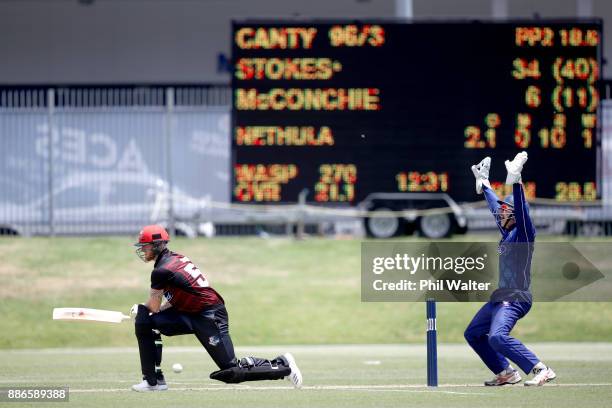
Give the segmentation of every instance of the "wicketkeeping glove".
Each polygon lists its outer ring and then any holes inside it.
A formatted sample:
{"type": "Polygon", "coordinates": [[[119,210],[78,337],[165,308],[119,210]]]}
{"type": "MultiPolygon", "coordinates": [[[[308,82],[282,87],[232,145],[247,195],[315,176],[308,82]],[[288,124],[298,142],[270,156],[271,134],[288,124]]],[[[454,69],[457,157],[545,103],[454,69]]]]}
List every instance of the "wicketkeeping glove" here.
{"type": "Polygon", "coordinates": [[[511,185],[517,183],[522,183],[521,174],[522,169],[528,158],[528,154],[524,151],[519,153],[518,153],[512,161],[506,160],[505,164],[508,174],[507,172],[506,184],[511,185]]]}
{"type": "Polygon", "coordinates": [[[489,178],[489,173],[491,161],[491,157],[485,157],[479,164],[471,166],[471,169],[475,177],[476,181],[476,192],[480,195],[482,192],[482,187],[485,186],[491,188],[488,178],[489,178]]]}

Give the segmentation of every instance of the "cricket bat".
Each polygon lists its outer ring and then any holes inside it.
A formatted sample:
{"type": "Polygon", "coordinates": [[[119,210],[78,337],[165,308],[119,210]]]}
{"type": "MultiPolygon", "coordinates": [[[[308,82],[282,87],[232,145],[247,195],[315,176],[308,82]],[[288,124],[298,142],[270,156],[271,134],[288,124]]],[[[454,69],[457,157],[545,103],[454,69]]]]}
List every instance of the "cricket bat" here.
{"type": "Polygon", "coordinates": [[[115,323],[120,323],[124,320],[130,319],[130,316],[124,315],[122,312],[105,310],[85,308],[53,308],[53,320],[76,320],[95,321],[115,323]]]}

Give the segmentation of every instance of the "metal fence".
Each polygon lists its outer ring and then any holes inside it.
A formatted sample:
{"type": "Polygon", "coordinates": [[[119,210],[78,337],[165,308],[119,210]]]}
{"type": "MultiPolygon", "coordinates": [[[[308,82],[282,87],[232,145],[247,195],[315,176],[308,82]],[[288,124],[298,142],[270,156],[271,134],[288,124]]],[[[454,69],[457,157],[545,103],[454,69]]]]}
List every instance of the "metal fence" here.
{"type": "Polygon", "coordinates": [[[229,195],[229,111],[231,95],[227,87],[142,87],[120,88],[100,88],[12,89],[0,91],[0,227],[3,233],[30,235],[121,233],[135,233],[145,223],[157,222],[181,226],[183,233],[193,233],[190,220],[207,218],[203,213],[210,201],[227,202],[229,195]]]}
{"type": "MultiPolygon", "coordinates": [[[[26,235],[136,233],[144,223],[161,223],[187,235],[210,234],[210,220],[216,223],[217,233],[228,234],[289,232],[300,222],[326,223],[329,230],[358,231],[364,214],[336,211],[331,215],[316,207],[301,206],[289,207],[247,206],[237,209],[229,204],[231,179],[230,148],[230,123],[231,91],[227,86],[134,87],[85,87],[6,89],[0,91],[0,233],[26,235]]],[[[608,236],[612,231],[612,99],[602,102],[602,158],[602,207],[538,208],[533,211],[535,220],[555,233],[596,234],[598,229],[608,236]]],[[[492,225],[487,210],[472,210],[464,208],[471,229],[488,228],[492,225]]]]}

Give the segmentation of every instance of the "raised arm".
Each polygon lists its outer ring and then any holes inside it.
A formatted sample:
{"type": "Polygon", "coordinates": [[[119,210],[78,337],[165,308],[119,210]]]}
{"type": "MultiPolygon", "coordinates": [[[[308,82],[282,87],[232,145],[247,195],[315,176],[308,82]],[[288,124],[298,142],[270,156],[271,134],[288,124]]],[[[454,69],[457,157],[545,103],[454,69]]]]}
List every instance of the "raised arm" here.
{"type": "Polygon", "coordinates": [[[498,197],[492,188],[488,187],[483,187],[483,192],[489,208],[494,217],[497,226],[499,230],[503,233],[504,231],[500,223],[500,218],[496,215],[500,213],[499,212],[500,205],[498,202],[498,197]]]}
{"type": "Polygon", "coordinates": [[[489,208],[494,217],[496,224],[501,232],[504,232],[496,215],[498,213],[499,209],[498,197],[492,189],[488,180],[491,161],[491,157],[485,157],[479,164],[470,166],[476,180],[476,191],[479,195],[483,192],[489,208]]]}
{"type": "Polygon", "coordinates": [[[529,212],[528,205],[526,201],[522,184],[516,182],[513,186],[514,210],[516,225],[518,242],[533,242],[535,238],[535,228],[533,225],[529,212]]]}
{"type": "Polygon", "coordinates": [[[533,242],[535,238],[535,229],[529,214],[528,205],[526,201],[522,184],[521,171],[528,158],[527,152],[521,152],[511,161],[506,160],[505,165],[508,172],[505,184],[512,185],[514,202],[514,211],[517,233],[517,238],[519,242],[533,242]]]}

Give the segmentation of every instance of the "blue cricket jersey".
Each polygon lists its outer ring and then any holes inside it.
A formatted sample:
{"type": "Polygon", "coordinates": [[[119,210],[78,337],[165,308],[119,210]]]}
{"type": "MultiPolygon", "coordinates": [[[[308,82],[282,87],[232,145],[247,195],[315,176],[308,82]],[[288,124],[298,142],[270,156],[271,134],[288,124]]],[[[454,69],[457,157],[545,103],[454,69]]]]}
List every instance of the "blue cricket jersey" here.
{"type": "MultiPolygon", "coordinates": [[[[530,290],[531,276],[531,264],[536,233],[529,212],[528,205],[525,198],[522,184],[514,183],[513,189],[515,225],[510,231],[504,230],[496,216],[496,223],[502,235],[498,249],[499,255],[499,277],[498,288],[491,296],[491,301],[495,302],[508,301],[532,302],[532,296],[530,290]]],[[[494,214],[499,212],[498,198],[493,190],[483,186],[484,194],[490,210],[494,214]]]]}

